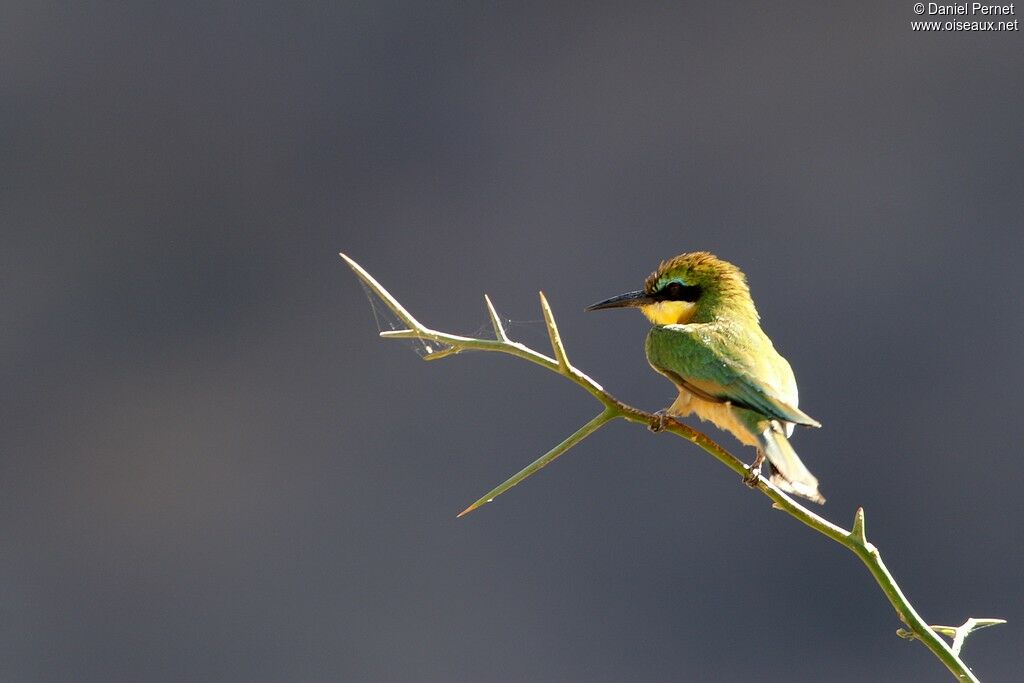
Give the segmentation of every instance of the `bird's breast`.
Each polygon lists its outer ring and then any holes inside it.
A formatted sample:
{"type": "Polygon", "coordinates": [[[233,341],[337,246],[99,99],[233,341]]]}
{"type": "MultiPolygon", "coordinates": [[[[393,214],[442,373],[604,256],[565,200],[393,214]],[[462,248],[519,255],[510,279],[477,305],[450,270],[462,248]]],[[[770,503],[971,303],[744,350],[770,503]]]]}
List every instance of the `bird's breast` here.
{"type": "Polygon", "coordinates": [[[692,413],[697,415],[701,420],[710,422],[720,429],[732,433],[741,443],[751,446],[758,446],[757,435],[748,428],[740,418],[737,412],[729,402],[713,402],[694,395],[683,388],[679,388],[679,395],[668,410],[669,414],[682,417],[692,413]]]}

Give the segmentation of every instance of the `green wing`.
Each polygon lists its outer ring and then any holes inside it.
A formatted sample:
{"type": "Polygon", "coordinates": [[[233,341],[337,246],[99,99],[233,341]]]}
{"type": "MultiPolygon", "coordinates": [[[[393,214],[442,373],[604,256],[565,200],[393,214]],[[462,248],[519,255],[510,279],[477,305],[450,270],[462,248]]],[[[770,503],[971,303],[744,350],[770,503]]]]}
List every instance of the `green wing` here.
{"type": "Polygon", "coordinates": [[[707,400],[731,403],[774,419],[809,426],[821,426],[818,422],[779,396],[780,390],[768,376],[778,375],[778,370],[771,372],[772,364],[782,364],[791,378],[791,371],[766,338],[762,341],[727,329],[721,329],[713,324],[654,326],[647,337],[647,355],[651,364],[682,387],[707,400]]]}

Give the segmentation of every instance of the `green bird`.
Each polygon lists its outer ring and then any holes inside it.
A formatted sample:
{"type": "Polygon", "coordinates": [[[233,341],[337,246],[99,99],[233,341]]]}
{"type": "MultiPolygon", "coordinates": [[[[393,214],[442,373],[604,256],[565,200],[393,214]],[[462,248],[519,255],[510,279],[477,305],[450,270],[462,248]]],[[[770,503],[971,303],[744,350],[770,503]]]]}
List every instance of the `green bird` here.
{"type": "Polygon", "coordinates": [[[825,500],[818,489],[818,481],[805,466],[788,441],[796,425],[820,427],[820,423],[798,409],[798,391],[791,365],[777,352],[768,336],[763,332],[744,274],[734,265],[706,252],[685,253],[665,262],[646,279],[643,290],[626,293],[589,306],[586,311],[623,307],[638,307],[653,325],[647,336],[645,350],[650,365],[677,385],[678,397],[661,415],[683,417],[692,413],[735,435],[740,442],[758,449],[748,482],[754,482],[766,457],[772,467],[771,482],[781,489],[823,504],[825,500]]]}

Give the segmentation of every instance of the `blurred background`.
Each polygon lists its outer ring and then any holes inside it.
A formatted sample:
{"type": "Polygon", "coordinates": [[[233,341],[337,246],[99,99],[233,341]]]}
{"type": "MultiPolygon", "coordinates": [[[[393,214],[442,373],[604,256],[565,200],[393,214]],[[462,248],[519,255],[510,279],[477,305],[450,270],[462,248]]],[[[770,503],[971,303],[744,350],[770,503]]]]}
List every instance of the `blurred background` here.
{"type": "MultiPolygon", "coordinates": [[[[652,410],[668,405],[675,389],[647,367],[641,345],[648,325],[636,312],[582,313],[584,305],[636,287],[662,258],[707,248],[746,270],[767,331],[797,371],[803,407],[826,427],[798,432],[793,444],[821,481],[827,517],[846,527],[864,505],[869,537],[928,622],[958,625],[970,615],[1011,620],[969,639],[964,657],[984,681],[1015,678],[1023,649],[1021,360],[1024,163],[1024,56],[1021,33],[913,33],[911,2],[814,3],[524,3],[173,3],[137,5],[6,2],[0,27],[0,222],[2,233],[0,484],[0,676],[3,680],[398,681],[948,680],[948,673],[923,646],[895,637],[900,621],[856,557],[779,512],[692,444],[616,422],[519,487],[463,520],[454,514],[597,414],[598,404],[566,380],[509,357],[472,353],[425,365],[406,343],[380,340],[368,298],[336,252],[351,254],[429,326],[469,334],[488,324],[481,294],[489,293],[517,339],[546,350],[536,291],[548,293],[572,361],[624,401],[652,410]]],[[[753,454],[707,424],[708,433],[749,461],[753,454]]]]}

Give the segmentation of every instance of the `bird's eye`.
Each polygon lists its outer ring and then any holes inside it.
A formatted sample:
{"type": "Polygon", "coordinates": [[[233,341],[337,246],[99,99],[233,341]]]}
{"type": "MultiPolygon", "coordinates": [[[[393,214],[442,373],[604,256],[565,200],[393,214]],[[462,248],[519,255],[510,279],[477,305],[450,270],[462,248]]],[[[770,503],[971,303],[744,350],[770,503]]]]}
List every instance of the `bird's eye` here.
{"type": "Polygon", "coordinates": [[[702,293],[702,288],[698,285],[686,285],[676,281],[672,281],[655,294],[657,299],[664,300],[690,302],[696,302],[702,293]]]}

